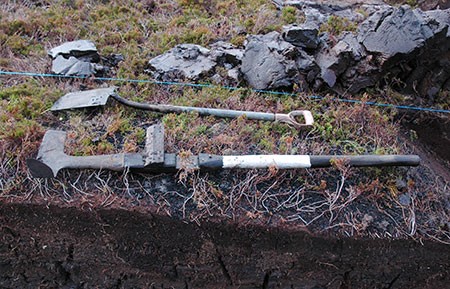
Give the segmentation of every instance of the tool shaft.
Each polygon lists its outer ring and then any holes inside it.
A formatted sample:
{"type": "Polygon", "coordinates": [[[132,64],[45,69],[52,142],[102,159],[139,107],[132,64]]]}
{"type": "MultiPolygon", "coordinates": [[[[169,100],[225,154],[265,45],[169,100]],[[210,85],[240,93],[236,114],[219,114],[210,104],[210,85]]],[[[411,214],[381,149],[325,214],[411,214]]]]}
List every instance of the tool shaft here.
{"type": "Polygon", "coordinates": [[[182,106],[142,103],[131,101],[124,98],[115,93],[111,95],[118,102],[127,106],[139,109],[163,113],[172,113],[195,112],[203,116],[212,116],[224,118],[236,118],[244,116],[248,119],[252,120],[271,121],[277,121],[289,124],[298,129],[302,127],[311,127],[314,121],[311,112],[306,110],[293,111],[287,114],[279,114],[263,112],[247,111],[225,109],[209,108],[200,107],[182,106]],[[304,123],[299,123],[295,117],[302,116],[304,117],[304,123]]]}

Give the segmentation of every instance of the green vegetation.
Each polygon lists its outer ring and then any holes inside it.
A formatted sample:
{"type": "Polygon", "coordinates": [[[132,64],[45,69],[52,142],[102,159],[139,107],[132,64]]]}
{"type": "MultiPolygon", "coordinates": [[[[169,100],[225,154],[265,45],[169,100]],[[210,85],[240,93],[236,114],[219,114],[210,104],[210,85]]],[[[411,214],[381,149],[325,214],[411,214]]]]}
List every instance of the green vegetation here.
{"type": "Polygon", "coordinates": [[[289,24],[300,23],[304,22],[304,16],[299,9],[296,8],[292,6],[286,6],[282,8],[281,13],[281,17],[285,24],[289,24]]]}
{"type": "Polygon", "coordinates": [[[333,35],[340,35],[342,32],[347,31],[352,32],[356,32],[357,28],[357,23],[351,21],[346,18],[341,17],[333,15],[332,15],[328,18],[327,22],[322,24],[320,28],[320,32],[327,32],[333,35]]]}

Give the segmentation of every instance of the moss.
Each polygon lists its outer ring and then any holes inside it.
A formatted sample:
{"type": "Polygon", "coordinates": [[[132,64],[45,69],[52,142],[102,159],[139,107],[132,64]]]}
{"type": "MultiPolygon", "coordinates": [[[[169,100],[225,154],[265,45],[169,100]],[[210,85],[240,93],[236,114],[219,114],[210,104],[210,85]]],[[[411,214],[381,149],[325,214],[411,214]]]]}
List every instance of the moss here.
{"type": "Polygon", "coordinates": [[[39,87],[38,83],[32,81],[32,82],[12,87],[6,88],[0,90],[0,99],[5,100],[2,105],[14,118],[19,119],[27,118],[32,119],[38,118],[44,110],[50,107],[52,101],[58,91],[50,91],[43,87],[39,87]]]}
{"type": "Polygon", "coordinates": [[[237,47],[243,47],[244,45],[245,39],[246,41],[246,36],[244,35],[238,35],[236,36],[232,38],[231,37],[230,43],[236,46],[237,47]]]}
{"type": "Polygon", "coordinates": [[[198,44],[204,46],[206,46],[211,40],[213,36],[209,28],[205,26],[201,26],[194,29],[188,29],[184,35],[180,38],[180,42],[183,43],[187,43],[198,44]]]}
{"type": "Polygon", "coordinates": [[[281,16],[285,24],[292,24],[297,22],[297,10],[295,7],[289,6],[285,6],[284,8],[283,6],[281,16]]]}
{"type": "Polygon", "coordinates": [[[7,39],[5,44],[9,47],[14,54],[19,55],[28,55],[30,51],[30,40],[23,36],[16,35],[12,35],[7,39]]]}
{"type": "Polygon", "coordinates": [[[37,134],[42,134],[43,128],[37,121],[28,119],[15,119],[11,118],[6,121],[0,123],[0,140],[5,140],[12,143],[16,142],[21,143],[27,140],[29,136],[37,134]]]}
{"type": "Polygon", "coordinates": [[[357,23],[353,22],[346,18],[334,15],[332,15],[328,18],[327,22],[322,24],[320,28],[320,32],[327,32],[333,35],[340,35],[343,31],[356,32],[357,30],[357,23]]]}

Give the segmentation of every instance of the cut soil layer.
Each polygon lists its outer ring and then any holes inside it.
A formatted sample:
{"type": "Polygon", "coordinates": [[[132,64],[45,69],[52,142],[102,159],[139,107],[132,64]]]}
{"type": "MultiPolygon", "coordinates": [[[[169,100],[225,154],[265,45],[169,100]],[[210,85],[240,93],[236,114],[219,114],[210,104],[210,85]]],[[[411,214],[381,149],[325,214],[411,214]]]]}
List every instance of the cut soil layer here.
{"type": "Polygon", "coordinates": [[[421,242],[410,240],[337,239],[324,236],[313,236],[302,228],[291,229],[234,224],[226,220],[196,224],[153,213],[114,209],[102,209],[82,210],[72,207],[63,207],[29,204],[0,204],[0,288],[7,288],[117,288],[349,288],[444,288],[450,283],[449,262],[450,246],[428,241],[421,242]]]}
{"type": "Polygon", "coordinates": [[[408,141],[413,145],[423,160],[424,164],[428,165],[433,170],[435,174],[440,175],[446,182],[450,182],[450,119],[447,117],[426,116],[409,113],[402,116],[404,118],[402,122],[403,127],[409,130],[409,135],[413,134],[415,140],[408,141]]]}

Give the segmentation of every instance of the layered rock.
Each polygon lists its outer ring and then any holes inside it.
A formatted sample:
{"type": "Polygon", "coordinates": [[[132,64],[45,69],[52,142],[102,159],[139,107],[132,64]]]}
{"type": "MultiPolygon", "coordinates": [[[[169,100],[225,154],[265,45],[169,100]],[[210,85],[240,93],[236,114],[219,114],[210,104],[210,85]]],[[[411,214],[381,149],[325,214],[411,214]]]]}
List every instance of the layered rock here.
{"type": "Polygon", "coordinates": [[[227,70],[229,78],[239,80],[239,71],[235,68],[240,65],[243,55],[242,50],[236,48],[231,44],[223,42],[219,42],[213,45],[211,50],[199,45],[191,44],[184,44],[178,45],[167,52],[150,60],[148,63],[149,67],[147,71],[156,79],[164,81],[195,80],[207,77],[221,77],[216,74],[216,67],[222,67],[227,70]]]}
{"type": "Polygon", "coordinates": [[[250,36],[243,56],[241,70],[245,79],[251,87],[258,89],[274,89],[292,86],[297,76],[297,69],[295,60],[298,53],[296,47],[289,43],[283,40],[278,32],[272,32],[265,35],[260,35],[250,36]]]}
{"type": "Polygon", "coordinates": [[[296,86],[302,90],[326,88],[354,93],[383,81],[404,84],[400,88],[432,97],[442,89],[448,89],[450,85],[450,35],[450,10],[437,10],[425,12],[405,6],[396,8],[376,2],[372,4],[346,3],[356,1],[338,1],[334,4],[313,4],[308,1],[277,1],[284,5],[288,3],[299,6],[305,14],[306,22],[283,27],[283,33],[273,32],[263,35],[248,35],[244,49],[237,48],[228,43],[221,42],[211,45],[211,49],[191,44],[179,45],[168,52],[149,61],[150,71],[155,78],[168,81],[183,79],[197,80],[203,77],[208,77],[219,82],[226,81],[217,71],[218,66],[223,68],[228,72],[226,78],[233,79],[235,85],[244,79],[250,87],[257,89],[284,89],[296,86]],[[326,33],[319,34],[319,24],[329,20],[330,15],[341,15],[354,18],[356,22],[361,22],[357,31],[334,35],[326,33]],[[371,13],[363,22],[363,15],[348,9],[357,4],[371,13]]]}
{"type": "MultiPolygon", "coordinates": [[[[448,69],[450,39],[449,35],[450,19],[450,10],[424,12],[418,9],[412,9],[408,6],[403,6],[399,8],[389,8],[374,14],[365,21],[359,30],[357,38],[367,51],[367,57],[371,59],[371,63],[375,63],[379,69],[379,73],[369,73],[378,81],[386,75],[404,82],[406,88],[410,90],[414,89],[423,95],[432,93],[431,88],[436,92],[443,88],[450,77],[448,69]],[[433,83],[425,83],[424,79],[428,79],[433,83]]],[[[357,64],[360,68],[362,63],[357,64]]]]}
{"type": "Polygon", "coordinates": [[[319,29],[319,25],[313,22],[307,22],[304,24],[296,25],[296,24],[283,27],[283,39],[288,42],[296,46],[307,49],[316,49],[320,43],[320,39],[318,35],[319,29]]]}
{"type": "Polygon", "coordinates": [[[66,42],[59,46],[53,48],[48,51],[48,55],[52,58],[52,73],[69,76],[80,76],[101,75],[107,72],[110,68],[109,66],[100,64],[101,61],[109,63],[112,66],[116,66],[124,58],[118,54],[114,54],[108,57],[102,58],[98,53],[96,46],[92,41],[86,40],[78,40],[76,41],[66,42]]]}

